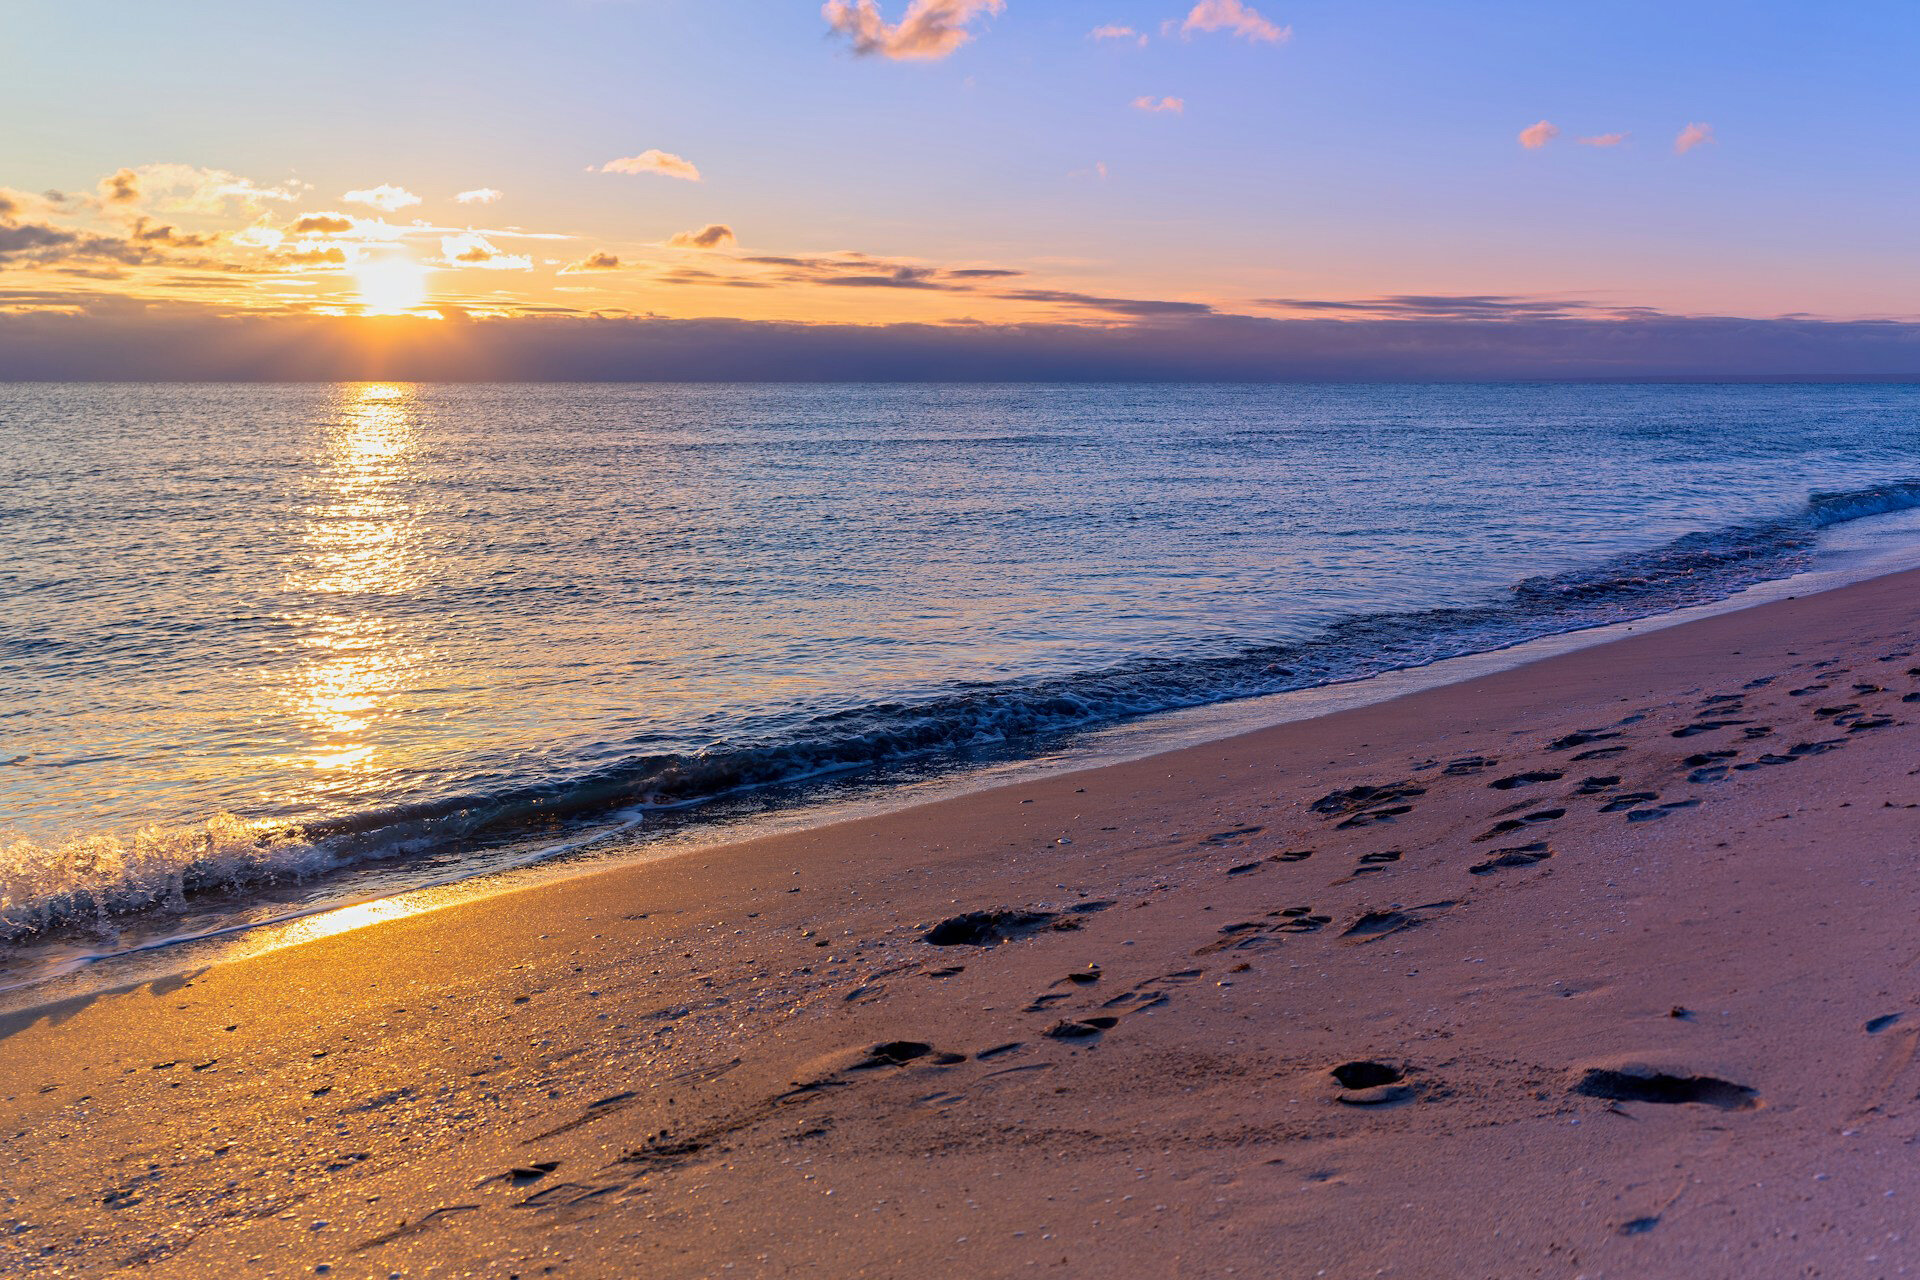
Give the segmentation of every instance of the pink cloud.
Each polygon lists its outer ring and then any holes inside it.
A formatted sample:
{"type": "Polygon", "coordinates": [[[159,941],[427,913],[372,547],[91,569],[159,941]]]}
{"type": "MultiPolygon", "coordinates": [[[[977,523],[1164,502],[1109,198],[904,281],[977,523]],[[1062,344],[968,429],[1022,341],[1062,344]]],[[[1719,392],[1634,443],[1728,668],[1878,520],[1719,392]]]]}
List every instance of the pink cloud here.
{"type": "Polygon", "coordinates": [[[1292,28],[1276,25],[1240,0],[1200,0],[1189,13],[1181,28],[1182,34],[1190,36],[1193,32],[1230,31],[1233,35],[1253,41],[1284,42],[1292,37],[1292,28]]]}
{"type": "Polygon", "coordinates": [[[1128,25],[1108,24],[1093,29],[1088,35],[1095,40],[1133,40],[1143,47],[1148,44],[1148,37],[1128,25]]]}
{"type": "Polygon", "coordinates": [[[1712,125],[1703,123],[1688,123],[1675,139],[1674,147],[1676,154],[1685,154],[1699,145],[1716,142],[1712,125]]]}
{"type": "Polygon", "coordinates": [[[1137,110],[1154,113],[1169,113],[1180,114],[1184,112],[1184,99],[1176,97],[1167,96],[1156,98],[1151,95],[1143,95],[1133,100],[1131,104],[1137,110]]]}
{"type": "Polygon", "coordinates": [[[656,149],[649,149],[635,156],[614,159],[595,169],[590,167],[589,171],[635,175],[652,174],[696,182],[703,180],[694,164],[677,155],[656,149]]]}
{"type": "Polygon", "coordinates": [[[1558,127],[1543,119],[1521,131],[1518,135],[1519,144],[1525,149],[1534,150],[1544,147],[1561,133],[1558,127]]]}
{"type": "Polygon", "coordinates": [[[1604,148],[1609,148],[1617,146],[1624,142],[1628,135],[1622,131],[1578,138],[1578,142],[1582,145],[1604,148]]]}
{"type": "Polygon", "coordinates": [[[821,12],[833,30],[849,39],[856,55],[878,54],[893,59],[939,59],[948,56],[972,38],[967,26],[981,16],[1002,13],[1005,0],[912,0],[899,22],[887,24],[873,0],[827,0],[821,12]]]}

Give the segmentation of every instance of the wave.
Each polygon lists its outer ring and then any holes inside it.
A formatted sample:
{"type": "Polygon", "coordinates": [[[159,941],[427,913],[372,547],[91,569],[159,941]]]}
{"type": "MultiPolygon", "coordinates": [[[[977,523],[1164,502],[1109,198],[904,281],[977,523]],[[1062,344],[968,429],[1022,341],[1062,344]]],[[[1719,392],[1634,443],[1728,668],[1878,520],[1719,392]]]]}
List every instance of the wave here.
{"type": "Polygon", "coordinates": [[[1348,617],[1306,638],[1206,655],[1150,657],[1069,675],[959,686],[919,701],[884,701],[817,714],[775,735],[741,739],[692,754],[639,754],[594,771],[478,794],[444,796],[291,827],[221,814],[191,827],[146,829],[129,836],[92,834],[52,845],[0,837],[0,939],[8,940],[184,903],[198,893],[315,877],[360,863],[500,842],[532,831],[638,811],[680,809],[741,791],[918,762],[953,761],[1032,750],[1065,734],[1131,717],[1336,683],[1700,604],[1806,568],[1821,530],[1851,520],[1920,507],[1920,478],[1840,492],[1816,492],[1792,515],[1684,535],[1661,546],[1572,571],[1528,578],[1480,605],[1348,617]]]}

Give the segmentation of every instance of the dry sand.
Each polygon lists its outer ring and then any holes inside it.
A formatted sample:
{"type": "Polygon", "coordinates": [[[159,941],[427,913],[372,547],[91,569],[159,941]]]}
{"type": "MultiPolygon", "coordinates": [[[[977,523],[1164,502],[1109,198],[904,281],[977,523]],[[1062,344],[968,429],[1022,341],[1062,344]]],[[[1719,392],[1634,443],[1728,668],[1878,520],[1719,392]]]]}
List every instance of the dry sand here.
{"type": "Polygon", "coordinates": [[[509,894],[26,1015],[0,1025],[0,1267],[52,1273],[617,1276],[1882,1277],[1920,1270],[1920,971],[1920,749],[1920,575],[1901,575],[1648,634],[1400,700],[1159,756],[509,894]],[[943,918],[1006,907],[1040,914],[999,946],[927,941],[943,918]]]}

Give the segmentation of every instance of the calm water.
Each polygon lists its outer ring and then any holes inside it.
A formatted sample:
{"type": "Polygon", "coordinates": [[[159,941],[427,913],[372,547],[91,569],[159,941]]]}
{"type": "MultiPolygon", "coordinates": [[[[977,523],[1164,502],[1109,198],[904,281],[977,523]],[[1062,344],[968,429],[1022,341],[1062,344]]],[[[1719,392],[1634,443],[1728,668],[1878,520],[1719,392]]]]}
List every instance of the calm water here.
{"type": "Polygon", "coordinates": [[[740,787],[885,761],[1020,751],[1112,717],[1314,684],[1710,598],[1804,565],[1824,527],[1919,504],[1920,389],[1875,387],[353,386],[0,386],[0,937],[182,905],[183,895],[325,875],[368,858],[456,867],[506,842],[557,839],[740,787]]]}

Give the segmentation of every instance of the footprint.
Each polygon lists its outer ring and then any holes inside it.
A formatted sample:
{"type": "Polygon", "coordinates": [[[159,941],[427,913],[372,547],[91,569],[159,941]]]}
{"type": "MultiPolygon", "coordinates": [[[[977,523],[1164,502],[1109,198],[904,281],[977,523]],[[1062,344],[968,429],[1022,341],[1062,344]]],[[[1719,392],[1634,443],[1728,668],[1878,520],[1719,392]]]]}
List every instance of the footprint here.
{"type": "Polygon", "coordinates": [[[1340,935],[1342,939],[1354,943],[1366,943],[1423,924],[1429,917],[1443,912],[1455,905],[1454,900],[1445,900],[1416,907],[1365,912],[1346,928],[1340,935]]]}
{"type": "Polygon", "coordinates": [[[1591,776],[1584,779],[1575,794],[1580,795],[1592,795],[1616,786],[1622,779],[1619,775],[1605,775],[1603,776],[1591,776]]]}
{"type": "Polygon", "coordinates": [[[1389,1064],[1371,1060],[1359,1060],[1341,1064],[1331,1069],[1330,1074],[1341,1088],[1335,1099],[1344,1105],[1364,1107],[1386,1106],[1405,1101],[1413,1096],[1413,1089],[1404,1083],[1405,1076],[1402,1070],[1389,1064]]]}
{"type": "Polygon", "coordinates": [[[1273,927],[1275,932],[1314,933],[1331,922],[1331,916],[1313,913],[1312,907],[1291,907],[1269,914],[1279,918],[1281,922],[1273,927]]]}
{"type": "Polygon", "coordinates": [[[1492,789],[1509,790],[1522,786],[1557,781],[1565,776],[1563,772],[1555,771],[1530,771],[1505,777],[1486,784],[1492,789]]]}
{"type": "Polygon", "coordinates": [[[1358,861],[1363,864],[1384,864],[1393,863],[1401,860],[1402,854],[1399,850],[1386,850],[1362,855],[1358,861]]]}
{"type": "Polygon", "coordinates": [[[1451,762],[1442,770],[1443,774],[1451,776],[1462,776],[1480,772],[1496,766],[1498,761],[1492,758],[1474,755],[1461,758],[1451,762]]]}
{"type": "Polygon", "coordinates": [[[1240,827],[1212,834],[1203,838],[1200,843],[1211,845],[1221,845],[1240,842],[1242,837],[1258,834],[1264,830],[1263,826],[1254,825],[1240,827]]]}
{"type": "Polygon", "coordinates": [[[1483,842],[1514,831],[1520,830],[1529,825],[1556,820],[1564,816],[1566,811],[1564,808],[1550,808],[1523,815],[1521,818],[1503,820],[1494,824],[1489,830],[1474,838],[1474,842],[1483,842]]]}
{"type": "Polygon", "coordinates": [[[1376,809],[1366,810],[1349,817],[1337,824],[1336,829],[1351,829],[1392,822],[1400,815],[1411,811],[1412,805],[1398,805],[1376,809]]]}
{"type": "Polygon", "coordinates": [[[1303,861],[1313,856],[1313,850],[1302,850],[1288,851],[1273,855],[1268,858],[1269,862],[1286,863],[1303,861]]]}
{"type": "Polygon", "coordinates": [[[1699,798],[1692,797],[1668,803],[1655,807],[1639,809],[1628,813],[1627,820],[1634,823],[1661,820],[1678,810],[1698,806],[1700,802],[1699,798]]]}
{"type": "Polygon", "coordinates": [[[1078,917],[1104,910],[1113,905],[1112,901],[1091,901],[1078,904],[1063,912],[1046,910],[998,908],[964,913],[940,922],[923,935],[924,940],[934,946],[966,945],[980,947],[990,947],[1045,931],[1069,931],[1081,927],[1078,917]]]}
{"type": "Polygon", "coordinates": [[[1571,757],[1571,761],[1578,762],[1601,759],[1608,759],[1623,754],[1629,749],[1625,746],[1615,746],[1593,749],[1579,753],[1571,757]]]}
{"type": "Polygon", "coordinates": [[[1738,771],[1749,771],[1759,768],[1796,762],[1797,756],[1768,753],[1758,757],[1756,761],[1742,763],[1732,767],[1738,771]]]}
{"type": "Polygon", "coordinates": [[[1675,1075],[1646,1068],[1630,1067],[1622,1069],[1588,1068],[1571,1090],[1577,1095],[1621,1102],[1640,1102],[1661,1105],[1701,1104],[1724,1110],[1752,1110],[1758,1105],[1758,1093],[1750,1087],[1704,1075],[1675,1075]]]}
{"type": "Polygon", "coordinates": [[[1328,793],[1312,803],[1310,807],[1313,812],[1327,816],[1355,813],[1426,794],[1426,788],[1403,780],[1385,784],[1362,784],[1328,793]]]}
{"type": "Polygon", "coordinates": [[[1719,720],[1702,720],[1672,731],[1670,735],[1675,738],[1685,738],[1704,733],[1737,726],[1748,723],[1740,720],[1723,719],[1719,720]]]}
{"type": "Polygon", "coordinates": [[[1599,811],[1603,813],[1613,813],[1657,800],[1659,796],[1657,792],[1641,791],[1620,794],[1601,807],[1599,811]]]}
{"type": "Polygon", "coordinates": [[[1548,842],[1540,841],[1521,846],[1496,850],[1489,859],[1470,868],[1470,874],[1485,875],[1504,869],[1530,866],[1553,856],[1548,842]]]}
{"type": "Polygon", "coordinates": [[[1093,1038],[1117,1025],[1118,1018],[1107,1015],[1099,1015],[1077,1020],[1063,1020],[1047,1030],[1044,1034],[1053,1039],[1070,1040],[1093,1038]]]}
{"type": "MultiPolygon", "coordinates": [[[[1571,733],[1554,740],[1547,745],[1547,750],[1552,751],[1565,750],[1595,742],[1622,737],[1619,731],[1597,731],[1591,730],[1571,733]]],[[[1586,758],[1577,755],[1575,759],[1586,758]]]]}
{"type": "Polygon", "coordinates": [[[1895,722],[1891,717],[1879,716],[1858,720],[1849,726],[1849,732],[1862,732],[1891,726],[1895,722]]]}
{"type": "Polygon", "coordinates": [[[1122,993],[1103,1002],[1099,1007],[1116,1009],[1122,1014],[1134,1014],[1169,1003],[1169,998],[1163,991],[1143,988],[1122,993]]]}

